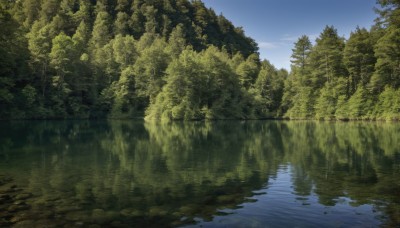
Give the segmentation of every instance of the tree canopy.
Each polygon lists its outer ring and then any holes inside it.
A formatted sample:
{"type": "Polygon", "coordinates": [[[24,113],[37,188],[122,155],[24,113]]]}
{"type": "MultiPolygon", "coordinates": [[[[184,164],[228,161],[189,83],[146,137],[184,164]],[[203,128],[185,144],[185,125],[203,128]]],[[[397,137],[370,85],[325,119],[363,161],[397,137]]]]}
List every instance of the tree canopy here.
{"type": "Polygon", "coordinates": [[[277,69],[267,60],[260,60],[257,43],[251,38],[246,36],[242,28],[236,27],[226,18],[205,7],[204,2],[184,0],[116,0],[86,1],[82,0],[44,1],[21,0],[17,1],[0,1],[0,119],[94,118],[125,118],[144,117],[148,120],[154,119],[179,120],[274,118],[309,119],[375,119],[396,120],[400,118],[400,106],[398,97],[400,84],[400,17],[399,1],[381,0],[376,24],[369,29],[356,27],[347,40],[339,35],[334,26],[326,26],[314,43],[304,34],[294,44],[291,62],[291,70],[277,69]]]}

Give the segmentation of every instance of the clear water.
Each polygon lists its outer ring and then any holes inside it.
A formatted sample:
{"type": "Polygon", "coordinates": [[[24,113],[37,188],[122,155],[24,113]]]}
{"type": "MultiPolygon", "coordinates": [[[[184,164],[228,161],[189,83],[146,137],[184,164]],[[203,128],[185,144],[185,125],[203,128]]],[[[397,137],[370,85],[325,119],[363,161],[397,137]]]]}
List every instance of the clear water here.
{"type": "Polygon", "coordinates": [[[25,121],[23,122],[0,122],[0,227],[169,227],[173,226],[202,227],[375,227],[380,226],[399,227],[400,221],[400,123],[329,122],[239,121],[202,122],[156,124],[139,121],[25,121]]]}

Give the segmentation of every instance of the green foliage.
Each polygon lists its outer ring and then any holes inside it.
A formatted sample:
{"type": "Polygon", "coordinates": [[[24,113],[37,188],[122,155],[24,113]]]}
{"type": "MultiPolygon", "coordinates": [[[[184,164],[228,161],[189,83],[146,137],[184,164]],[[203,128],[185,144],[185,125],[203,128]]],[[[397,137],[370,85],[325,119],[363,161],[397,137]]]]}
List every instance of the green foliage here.
{"type": "Polygon", "coordinates": [[[164,82],[165,71],[167,67],[170,60],[166,52],[165,48],[167,44],[163,39],[156,38],[153,42],[149,47],[144,49],[139,57],[133,66],[133,70],[135,74],[135,84],[138,96],[153,103],[155,98],[161,90],[164,82]]]}
{"type": "Polygon", "coordinates": [[[245,35],[243,29],[235,26],[222,15],[217,15],[200,1],[178,0],[112,0],[87,1],[83,0],[41,1],[0,1],[0,100],[0,119],[17,118],[49,118],[98,117],[129,118],[146,114],[146,119],[218,119],[237,118],[241,119],[274,117],[332,119],[398,119],[397,92],[400,87],[400,17],[398,0],[381,0],[377,2],[382,6],[377,23],[369,30],[357,28],[347,41],[341,37],[333,26],[326,26],[313,46],[308,36],[301,36],[293,46],[291,73],[277,69],[266,60],[260,62],[257,45],[253,39],[245,35]]]}
{"type": "Polygon", "coordinates": [[[350,89],[349,93],[351,94],[355,92],[359,83],[364,86],[370,81],[371,76],[374,71],[374,65],[376,61],[374,54],[374,44],[371,39],[369,32],[365,29],[361,29],[357,28],[356,31],[351,33],[349,39],[346,43],[346,46],[344,50],[344,63],[349,73],[349,85],[350,89]]]}
{"type": "Polygon", "coordinates": [[[344,39],[338,36],[337,31],[334,27],[327,26],[324,30],[316,40],[316,44],[310,54],[310,58],[312,74],[311,81],[315,89],[322,88],[326,82],[333,82],[336,78],[346,76],[346,71],[343,64],[343,59],[344,39]]]}
{"type": "Polygon", "coordinates": [[[169,119],[178,120],[213,119],[242,118],[251,117],[252,110],[246,110],[246,106],[245,92],[241,91],[238,79],[228,64],[229,57],[226,53],[220,52],[216,47],[210,47],[205,52],[197,53],[191,49],[187,49],[182,52],[178,59],[172,61],[166,71],[167,75],[166,84],[163,88],[162,92],[158,95],[154,104],[151,104],[146,112],[146,119],[151,120],[171,120],[169,119]]]}
{"type": "Polygon", "coordinates": [[[246,60],[239,64],[236,70],[236,74],[237,73],[239,77],[240,83],[244,88],[249,89],[252,84],[254,84],[255,81],[257,77],[257,75],[259,71],[259,60],[258,55],[254,54],[250,56],[246,59],[246,60]]]}
{"type": "Polygon", "coordinates": [[[345,95],[346,93],[346,81],[342,79],[334,82],[326,82],[324,86],[319,92],[319,96],[316,101],[314,109],[315,109],[315,118],[318,119],[334,119],[335,117],[334,115],[336,111],[337,103],[339,96],[345,95]]]}
{"type": "Polygon", "coordinates": [[[388,86],[387,86],[383,92],[379,95],[378,101],[374,109],[374,117],[379,120],[399,120],[400,118],[400,89],[396,90],[388,86]]]}
{"type": "Polygon", "coordinates": [[[400,28],[393,27],[389,27],[386,32],[386,33],[378,42],[375,47],[375,55],[377,59],[376,70],[371,80],[371,86],[374,91],[381,92],[387,84],[395,88],[400,88],[400,60],[399,56],[400,50],[400,28]]]}
{"type": "Polygon", "coordinates": [[[265,60],[261,64],[261,69],[257,78],[254,84],[255,100],[256,104],[255,108],[257,112],[257,116],[262,117],[276,117],[278,113],[277,112],[281,103],[283,92],[284,82],[286,78],[288,73],[284,70],[278,71],[272,64],[265,60]]]}
{"type": "Polygon", "coordinates": [[[291,57],[292,58],[291,63],[292,63],[292,67],[296,67],[300,69],[303,75],[306,68],[309,63],[309,57],[312,47],[312,45],[308,37],[309,36],[303,35],[298,40],[295,44],[295,46],[293,50],[292,48],[293,53],[291,57]]]}

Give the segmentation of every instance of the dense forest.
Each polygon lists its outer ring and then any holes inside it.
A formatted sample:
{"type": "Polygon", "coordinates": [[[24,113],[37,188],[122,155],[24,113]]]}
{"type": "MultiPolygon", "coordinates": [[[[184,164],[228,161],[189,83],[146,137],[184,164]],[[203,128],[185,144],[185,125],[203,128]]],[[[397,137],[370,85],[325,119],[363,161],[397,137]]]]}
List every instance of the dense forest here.
{"type": "Polygon", "coordinates": [[[356,28],[347,40],[339,35],[334,26],[327,26],[313,44],[307,36],[300,37],[293,47],[291,72],[276,68],[266,60],[260,61],[257,43],[222,15],[218,15],[199,0],[126,0],[0,0],[0,119],[91,118],[125,118],[144,117],[148,120],[174,120],[284,118],[297,119],[373,119],[400,120],[400,0],[377,0],[381,7],[375,24],[371,29],[356,28]]]}

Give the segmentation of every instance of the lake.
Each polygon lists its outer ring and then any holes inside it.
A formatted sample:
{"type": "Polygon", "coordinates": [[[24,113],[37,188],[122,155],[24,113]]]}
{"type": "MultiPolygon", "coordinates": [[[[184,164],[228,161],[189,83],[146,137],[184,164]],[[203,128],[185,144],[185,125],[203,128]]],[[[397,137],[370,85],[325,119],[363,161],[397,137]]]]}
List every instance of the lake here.
{"type": "Polygon", "coordinates": [[[281,121],[241,121],[150,123],[139,121],[83,121],[28,121],[0,122],[0,227],[169,227],[173,226],[196,227],[371,227],[384,226],[395,227],[400,225],[400,123],[281,121]]]}

